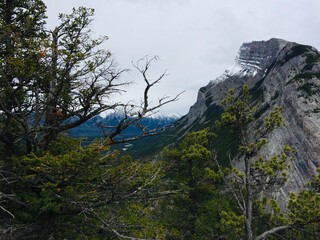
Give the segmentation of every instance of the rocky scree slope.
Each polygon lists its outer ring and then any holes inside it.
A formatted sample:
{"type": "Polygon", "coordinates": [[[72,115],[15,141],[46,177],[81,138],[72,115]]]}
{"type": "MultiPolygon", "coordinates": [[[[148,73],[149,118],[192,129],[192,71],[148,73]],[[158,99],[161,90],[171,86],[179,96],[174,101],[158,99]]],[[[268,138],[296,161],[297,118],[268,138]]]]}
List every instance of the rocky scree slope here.
{"type": "MultiPolygon", "coordinates": [[[[279,39],[271,39],[267,41],[254,41],[250,43],[244,43],[241,47],[233,65],[220,76],[199,90],[197,101],[190,109],[189,113],[179,120],[176,128],[177,136],[182,136],[185,132],[206,127],[212,127],[222,111],[220,100],[226,96],[228,89],[233,88],[238,94],[243,84],[249,85],[252,98],[252,104],[257,107],[256,123],[268,115],[271,109],[276,106],[281,106],[284,126],[273,132],[269,137],[269,141],[262,153],[269,156],[279,153],[285,144],[294,147],[297,151],[291,164],[287,183],[280,191],[279,198],[287,199],[289,191],[299,191],[310,180],[310,176],[316,172],[316,168],[320,166],[320,53],[315,48],[279,39]]],[[[225,135],[218,139],[216,148],[219,155],[219,149],[223,148],[220,156],[223,160],[226,149],[234,147],[235,143],[225,138],[229,136],[225,135]]]]}

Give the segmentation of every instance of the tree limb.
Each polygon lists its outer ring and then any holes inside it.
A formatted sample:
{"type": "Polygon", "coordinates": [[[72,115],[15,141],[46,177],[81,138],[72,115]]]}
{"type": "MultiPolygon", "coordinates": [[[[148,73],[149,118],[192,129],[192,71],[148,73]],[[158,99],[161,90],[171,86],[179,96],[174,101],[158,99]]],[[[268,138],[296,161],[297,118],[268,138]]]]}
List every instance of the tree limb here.
{"type": "Polygon", "coordinates": [[[284,230],[293,228],[293,226],[291,225],[285,225],[281,226],[275,227],[261,234],[257,237],[256,236],[255,240],[262,240],[266,238],[268,236],[272,234],[276,234],[274,233],[284,230]]]}

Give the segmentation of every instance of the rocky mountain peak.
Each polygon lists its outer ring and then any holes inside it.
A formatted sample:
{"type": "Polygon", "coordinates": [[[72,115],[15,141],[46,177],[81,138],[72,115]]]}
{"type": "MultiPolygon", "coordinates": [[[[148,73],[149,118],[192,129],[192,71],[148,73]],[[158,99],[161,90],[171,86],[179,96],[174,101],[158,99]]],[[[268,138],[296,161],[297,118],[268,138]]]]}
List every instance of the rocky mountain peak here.
{"type": "MultiPolygon", "coordinates": [[[[264,41],[254,41],[242,44],[235,59],[235,62],[218,77],[215,79],[210,81],[208,85],[199,90],[196,103],[191,107],[187,117],[188,121],[188,124],[192,124],[193,121],[204,114],[211,102],[218,104],[228,88],[233,88],[234,86],[238,86],[245,83],[249,85],[254,84],[256,81],[264,76],[268,68],[275,60],[281,51],[289,42],[281,39],[271,38],[270,40],[264,41]],[[213,90],[219,88],[219,91],[213,90]]],[[[200,123],[205,120],[201,119],[200,123]]]]}
{"type": "Polygon", "coordinates": [[[242,66],[252,68],[259,70],[267,68],[275,59],[280,51],[283,49],[288,42],[284,40],[280,39],[273,38],[267,41],[254,41],[247,43],[243,43],[239,50],[236,60],[237,63],[242,66]]]}
{"type": "MultiPolygon", "coordinates": [[[[196,102],[190,109],[189,113],[180,120],[179,130],[181,137],[186,131],[196,130],[206,127],[213,127],[215,120],[219,118],[222,111],[221,101],[226,95],[230,88],[234,89],[236,94],[240,92],[244,83],[249,86],[252,99],[251,105],[257,108],[256,120],[252,125],[257,124],[265,118],[275,106],[279,106],[283,109],[282,113],[284,125],[270,134],[268,143],[262,153],[269,157],[279,153],[283,146],[287,144],[294,147],[297,151],[291,164],[287,183],[280,191],[279,198],[287,199],[290,191],[297,192],[303,188],[312,175],[316,173],[316,168],[320,167],[320,59],[320,52],[313,47],[273,38],[267,41],[256,41],[242,44],[239,51],[234,64],[219,77],[209,82],[207,86],[200,88],[196,102]]],[[[226,136],[222,136],[216,143],[222,142],[216,148],[232,149],[231,139],[224,140],[226,136]]]]}

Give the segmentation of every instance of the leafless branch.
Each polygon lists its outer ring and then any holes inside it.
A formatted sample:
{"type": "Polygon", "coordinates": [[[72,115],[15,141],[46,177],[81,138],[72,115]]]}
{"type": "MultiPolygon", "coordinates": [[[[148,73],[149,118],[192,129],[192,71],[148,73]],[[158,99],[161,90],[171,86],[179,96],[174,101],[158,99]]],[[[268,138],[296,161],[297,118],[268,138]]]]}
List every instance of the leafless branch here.
{"type": "Polygon", "coordinates": [[[122,119],[118,121],[117,125],[111,125],[99,123],[99,125],[103,131],[105,137],[109,139],[113,145],[115,144],[133,141],[149,136],[154,136],[159,134],[163,132],[166,128],[146,129],[141,122],[141,120],[152,115],[165,105],[173,102],[178,100],[180,96],[184,91],[171,98],[167,96],[158,99],[158,103],[152,106],[149,100],[150,92],[151,88],[157,84],[167,75],[165,71],[158,77],[154,80],[150,80],[148,73],[152,63],[158,59],[157,55],[150,59],[146,56],[135,63],[132,62],[132,64],[138,71],[141,75],[145,83],[144,94],[143,100],[140,107],[130,103],[124,105],[122,110],[123,114],[122,119]],[[122,132],[130,126],[136,125],[142,132],[132,137],[125,137],[121,136],[122,132]]]}
{"type": "Polygon", "coordinates": [[[261,234],[257,237],[256,236],[255,240],[261,240],[266,239],[266,237],[272,234],[276,234],[274,233],[284,230],[289,229],[293,227],[292,225],[285,225],[281,226],[275,227],[261,234]]]}
{"type": "Polygon", "coordinates": [[[13,218],[14,218],[16,217],[12,214],[14,213],[12,213],[8,210],[1,206],[0,205],[0,209],[7,213],[13,218]]]}

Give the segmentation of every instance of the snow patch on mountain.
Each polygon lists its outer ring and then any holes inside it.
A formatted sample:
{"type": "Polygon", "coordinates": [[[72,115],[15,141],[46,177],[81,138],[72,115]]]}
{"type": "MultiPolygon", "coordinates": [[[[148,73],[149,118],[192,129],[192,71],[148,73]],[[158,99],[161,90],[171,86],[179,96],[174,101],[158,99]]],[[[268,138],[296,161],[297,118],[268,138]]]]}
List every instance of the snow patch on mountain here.
{"type": "Polygon", "coordinates": [[[156,113],[150,116],[150,118],[155,119],[160,119],[158,120],[167,119],[179,119],[183,116],[182,115],[177,113],[164,114],[157,112],[159,113],[156,113]]]}
{"type": "Polygon", "coordinates": [[[246,77],[254,77],[259,71],[263,70],[272,63],[275,57],[278,53],[287,43],[287,41],[281,39],[277,39],[273,38],[268,41],[255,41],[248,43],[243,43],[238,52],[233,65],[228,68],[218,77],[210,82],[210,85],[214,86],[215,85],[226,80],[231,77],[235,77],[239,78],[246,77]]]}
{"type": "Polygon", "coordinates": [[[213,80],[211,80],[211,84],[215,85],[226,80],[227,79],[231,77],[243,77],[247,76],[248,77],[252,77],[256,75],[259,69],[260,70],[261,70],[258,65],[255,64],[259,62],[251,62],[243,60],[239,58],[236,58],[236,62],[225,70],[220,76],[213,80]]]}

